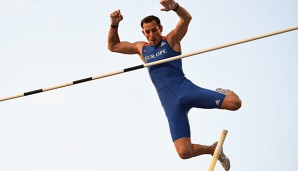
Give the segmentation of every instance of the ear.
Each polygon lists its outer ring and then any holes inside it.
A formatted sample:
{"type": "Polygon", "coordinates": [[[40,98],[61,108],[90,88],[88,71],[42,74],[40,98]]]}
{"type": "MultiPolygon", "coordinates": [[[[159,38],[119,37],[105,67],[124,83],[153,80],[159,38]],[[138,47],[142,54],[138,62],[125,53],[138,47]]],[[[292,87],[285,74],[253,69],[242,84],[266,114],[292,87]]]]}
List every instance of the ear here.
{"type": "Polygon", "coordinates": [[[159,27],[160,32],[162,33],[163,31],[163,26],[161,24],[159,27]]]}

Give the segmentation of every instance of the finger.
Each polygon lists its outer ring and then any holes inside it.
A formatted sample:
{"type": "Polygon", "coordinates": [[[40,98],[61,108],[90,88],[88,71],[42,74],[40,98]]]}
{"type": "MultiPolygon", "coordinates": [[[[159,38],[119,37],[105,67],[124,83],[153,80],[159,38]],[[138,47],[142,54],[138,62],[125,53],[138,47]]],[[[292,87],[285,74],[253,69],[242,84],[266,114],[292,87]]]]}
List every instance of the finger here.
{"type": "Polygon", "coordinates": [[[120,21],[123,20],[123,17],[120,13],[119,18],[120,21]]]}
{"type": "Polygon", "coordinates": [[[116,10],[111,13],[114,15],[116,15],[121,14],[120,10],[116,10]]]}
{"type": "Polygon", "coordinates": [[[160,3],[160,4],[164,6],[167,5],[167,1],[165,0],[161,0],[160,3]]]}
{"type": "Polygon", "coordinates": [[[120,10],[117,11],[117,16],[119,17],[123,15],[121,13],[120,10]]]}

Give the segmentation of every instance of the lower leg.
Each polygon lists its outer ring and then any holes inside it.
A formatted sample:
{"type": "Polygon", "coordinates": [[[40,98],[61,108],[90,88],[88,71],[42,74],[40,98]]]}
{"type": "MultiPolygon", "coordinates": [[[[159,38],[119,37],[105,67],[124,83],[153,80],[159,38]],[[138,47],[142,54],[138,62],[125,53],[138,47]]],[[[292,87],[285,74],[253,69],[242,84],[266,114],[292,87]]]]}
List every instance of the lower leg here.
{"type": "Polygon", "coordinates": [[[205,145],[196,144],[192,144],[193,152],[193,157],[205,154],[208,154],[213,155],[214,151],[215,151],[215,147],[212,145],[209,146],[205,145]]]}
{"type": "Polygon", "coordinates": [[[215,147],[213,145],[207,146],[209,145],[192,144],[190,139],[188,138],[180,138],[174,142],[178,155],[183,159],[187,159],[201,155],[208,154],[213,155],[214,151],[215,151],[215,147]]]}

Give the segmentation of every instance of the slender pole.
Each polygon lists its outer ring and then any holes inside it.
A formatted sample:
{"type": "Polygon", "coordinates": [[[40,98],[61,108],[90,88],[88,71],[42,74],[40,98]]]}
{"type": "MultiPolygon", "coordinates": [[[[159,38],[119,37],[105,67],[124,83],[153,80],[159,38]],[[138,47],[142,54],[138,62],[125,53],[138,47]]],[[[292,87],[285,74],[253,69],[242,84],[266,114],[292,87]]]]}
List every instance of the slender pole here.
{"type": "Polygon", "coordinates": [[[146,67],[150,67],[156,65],[180,59],[187,57],[189,57],[200,54],[232,46],[264,38],[284,33],[291,31],[297,30],[298,26],[294,27],[293,27],[262,35],[261,35],[246,39],[225,44],[201,50],[177,56],[165,59],[154,62],[144,64],[132,67],[117,71],[97,76],[91,77],[86,78],[63,84],[50,87],[31,91],[15,95],[2,98],[0,98],[0,102],[3,101],[9,100],[21,97],[35,94],[43,92],[61,88],[85,82],[98,79],[115,75],[139,69],[146,67]]]}
{"type": "Polygon", "coordinates": [[[293,27],[277,31],[261,35],[253,37],[238,41],[232,42],[225,44],[209,48],[197,51],[190,53],[185,54],[162,60],[145,64],[143,65],[146,67],[148,67],[171,61],[187,57],[189,57],[200,54],[221,49],[228,47],[237,45],[260,39],[284,33],[296,30],[298,29],[298,26],[294,26],[296,27],[293,27]]]}
{"type": "Polygon", "coordinates": [[[215,167],[217,161],[221,150],[226,136],[228,132],[228,131],[224,129],[221,134],[218,142],[214,153],[213,156],[211,163],[209,167],[208,171],[213,171],[215,167]]]}

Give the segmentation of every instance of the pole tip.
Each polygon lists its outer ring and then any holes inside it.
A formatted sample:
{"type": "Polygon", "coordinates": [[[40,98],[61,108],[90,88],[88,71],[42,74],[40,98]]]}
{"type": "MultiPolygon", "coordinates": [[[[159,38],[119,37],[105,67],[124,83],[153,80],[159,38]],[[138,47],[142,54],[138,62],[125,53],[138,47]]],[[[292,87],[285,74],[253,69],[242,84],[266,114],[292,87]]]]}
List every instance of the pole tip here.
{"type": "Polygon", "coordinates": [[[227,134],[229,132],[225,129],[223,129],[222,132],[223,134],[227,134]]]}

